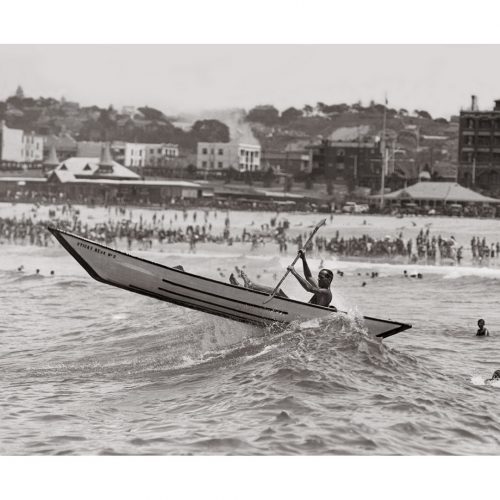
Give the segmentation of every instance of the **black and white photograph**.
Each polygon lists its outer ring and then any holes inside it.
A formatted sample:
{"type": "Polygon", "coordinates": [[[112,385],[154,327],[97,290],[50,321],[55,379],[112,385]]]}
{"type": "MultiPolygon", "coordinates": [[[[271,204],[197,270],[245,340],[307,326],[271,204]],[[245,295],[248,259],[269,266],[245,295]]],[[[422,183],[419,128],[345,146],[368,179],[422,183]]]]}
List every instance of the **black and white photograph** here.
{"type": "Polygon", "coordinates": [[[348,457],[498,456],[500,452],[500,92],[498,62],[500,45],[463,43],[206,43],[92,43],[1,43],[0,52],[0,455],[4,457],[92,456],[95,464],[102,456],[209,457],[335,457],[345,465],[348,457]]]}

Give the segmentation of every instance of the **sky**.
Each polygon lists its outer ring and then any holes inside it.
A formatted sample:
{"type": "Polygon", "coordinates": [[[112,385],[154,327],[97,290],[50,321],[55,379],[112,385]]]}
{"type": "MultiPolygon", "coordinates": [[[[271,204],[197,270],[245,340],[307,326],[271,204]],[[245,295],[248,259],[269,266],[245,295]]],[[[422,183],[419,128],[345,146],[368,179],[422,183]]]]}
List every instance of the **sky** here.
{"type": "Polygon", "coordinates": [[[383,102],[386,94],[391,108],[426,109],[435,117],[452,115],[469,106],[471,93],[477,95],[480,109],[492,109],[494,99],[500,98],[500,66],[491,63],[500,60],[500,45],[0,45],[0,100],[12,95],[19,84],[27,96],[64,97],[84,105],[96,104],[100,106],[147,105],[159,108],[167,114],[236,107],[247,109],[259,104],[272,104],[281,110],[291,106],[302,108],[306,104],[327,103],[383,102]]]}

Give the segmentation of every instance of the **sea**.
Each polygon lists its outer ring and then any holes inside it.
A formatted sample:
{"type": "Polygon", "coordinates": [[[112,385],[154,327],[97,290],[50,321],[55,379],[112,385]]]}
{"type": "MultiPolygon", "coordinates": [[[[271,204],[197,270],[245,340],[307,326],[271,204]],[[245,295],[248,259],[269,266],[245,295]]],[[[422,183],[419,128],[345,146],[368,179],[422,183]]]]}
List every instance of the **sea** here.
{"type": "MultiPolygon", "coordinates": [[[[485,382],[500,365],[500,267],[472,265],[415,265],[338,259],[335,255],[310,255],[312,273],[322,266],[334,270],[334,303],[349,314],[289,325],[286,329],[266,329],[237,323],[121,290],[94,281],[57,242],[47,248],[3,242],[0,251],[0,455],[495,455],[500,453],[500,383],[485,382]],[[364,315],[411,323],[413,328],[381,341],[368,335],[359,319],[364,315]],[[485,318],[490,337],[476,337],[477,319],[485,318]],[[411,275],[423,274],[421,279],[403,276],[404,269],[411,275]]],[[[295,255],[293,248],[284,256],[268,244],[262,253],[247,246],[201,245],[191,254],[186,245],[148,249],[133,248],[132,254],[167,265],[181,264],[190,272],[226,281],[235,266],[244,267],[248,275],[266,284],[275,284],[295,255]]],[[[433,220],[466,241],[474,231],[500,237],[499,220],[433,220]]],[[[330,221],[329,231],[349,231],[349,223],[383,233],[402,223],[394,218],[339,216],[330,221]]],[[[282,287],[292,297],[307,300],[308,295],[291,276],[282,287]]],[[[231,223],[267,220],[270,214],[232,214],[231,223]]],[[[313,222],[314,216],[295,214],[295,219],[313,222]]],[[[415,230],[430,222],[415,218],[415,230]]],[[[116,246],[126,251],[126,240],[116,246]]]]}

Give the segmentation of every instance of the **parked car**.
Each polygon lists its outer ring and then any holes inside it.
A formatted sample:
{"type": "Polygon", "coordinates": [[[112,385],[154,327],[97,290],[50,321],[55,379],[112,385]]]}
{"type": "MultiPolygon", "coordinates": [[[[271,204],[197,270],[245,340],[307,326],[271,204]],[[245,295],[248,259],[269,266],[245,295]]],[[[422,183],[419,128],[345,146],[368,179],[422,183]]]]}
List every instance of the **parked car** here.
{"type": "Polygon", "coordinates": [[[367,213],[369,210],[369,206],[366,204],[358,204],[355,202],[346,202],[344,206],[342,208],[342,212],[347,213],[367,213]]]}

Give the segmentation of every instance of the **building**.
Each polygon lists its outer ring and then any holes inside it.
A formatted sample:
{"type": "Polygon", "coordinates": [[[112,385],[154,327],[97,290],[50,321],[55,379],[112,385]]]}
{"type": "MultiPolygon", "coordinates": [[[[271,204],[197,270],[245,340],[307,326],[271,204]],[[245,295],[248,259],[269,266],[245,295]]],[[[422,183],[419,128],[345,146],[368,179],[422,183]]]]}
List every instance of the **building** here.
{"type": "Polygon", "coordinates": [[[179,150],[178,145],[166,143],[160,144],[145,144],[145,158],[146,166],[152,167],[156,167],[165,166],[171,158],[175,158],[179,156],[179,150]]]}
{"type": "Polygon", "coordinates": [[[50,175],[55,175],[65,179],[71,178],[78,179],[103,179],[126,180],[137,180],[141,177],[130,170],[112,159],[109,145],[104,145],[101,150],[101,155],[96,157],[77,157],[69,158],[63,161],[52,171],[50,175]]]}
{"type": "MultiPolygon", "coordinates": [[[[446,213],[451,206],[461,208],[465,206],[474,206],[484,209],[486,205],[496,206],[500,203],[500,199],[488,197],[460,185],[454,182],[436,182],[423,180],[405,188],[400,189],[384,195],[384,203],[389,206],[395,207],[408,205],[409,204],[420,207],[441,209],[446,213]]],[[[382,195],[379,194],[370,196],[371,203],[378,204],[382,195]]]]}
{"type": "Polygon", "coordinates": [[[232,168],[239,171],[257,171],[261,170],[261,146],[256,144],[247,144],[234,141],[234,142],[223,143],[217,142],[216,143],[202,142],[198,143],[197,148],[197,169],[207,171],[223,171],[232,168]]]}
{"type": "Polygon", "coordinates": [[[467,187],[477,187],[493,193],[500,193],[500,99],[495,101],[495,107],[489,111],[478,111],[476,97],[472,96],[471,108],[460,112],[459,123],[458,168],[458,181],[467,187]]]}
{"type": "Polygon", "coordinates": [[[71,135],[66,133],[58,136],[56,135],[49,135],[44,137],[44,158],[47,158],[50,153],[52,148],[54,148],[56,152],[57,156],[60,160],[64,160],[71,157],[77,156],[78,143],[71,135]]]}
{"type": "Polygon", "coordinates": [[[61,201],[68,200],[81,203],[102,203],[156,205],[168,205],[178,203],[189,203],[197,198],[213,197],[213,188],[197,183],[178,180],[173,181],[161,180],[144,180],[138,175],[112,159],[109,145],[104,145],[98,157],[73,157],[58,163],[55,147],[52,147],[44,163],[44,167],[48,170],[46,177],[0,177],[0,200],[44,200],[61,201]]]}
{"type": "Polygon", "coordinates": [[[382,155],[379,142],[375,140],[360,139],[355,141],[341,141],[323,140],[318,144],[307,147],[312,152],[312,175],[321,176],[337,185],[343,185],[348,191],[352,191],[355,187],[364,187],[372,189],[380,189],[382,155]]]}
{"type": "Polygon", "coordinates": [[[120,180],[100,178],[78,178],[70,174],[66,175],[52,173],[48,178],[28,177],[0,177],[0,201],[31,201],[50,200],[54,202],[69,200],[79,203],[106,203],[131,205],[136,204],[147,206],[172,205],[188,203],[205,198],[213,198],[213,188],[195,182],[160,180],[120,180]]]}
{"type": "MultiPolygon", "coordinates": [[[[116,161],[127,167],[135,167],[139,168],[148,167],[157,167],[168,166],[171,160],[179,157],[179,148],[177,144],[163,143],[156,143],[152,144],[146,143],[133,143],[121,141],[114,141],[110,143],[110,150],[113,157],[116,161]]],[[[76,156],[83,157],[89,157],[98,156],[102,148],[105,143],[97,141],[80,141],[78,145],[76,156]]]]}
{"type": "Polygon", "coordinates": [[[3,168],[18,168],[39,166],[43,160],[43,137],[37,135],[32,132],[27,133],[22,130],[8,128],[3,120],[0,124],[0,166],[3,168]]]}
{"type": "Polygon", "coordinates": [[[124,158],[123,163],[128,167],[144,167],[146,164],[146,145],[138,143],[123,143],[123,150],[124,158]]]}
{"type": "Polygon", "coordinates": [[[128,167],[157,167],[166,166],[171,159],[179,157],[179,148],[177,144],[163,143],[156,143],[152,144],[146,143],[124,143],[124,165],[128,167]]]}
{"type": "Polygon", "coordinates": [[[310,173],[312,169],[312,150],[308,150],[304,151],[262,151],[261,168],[264,170],[271,168],[277,173],[286,173],[294,175],[300,173],[310,173]]]}

